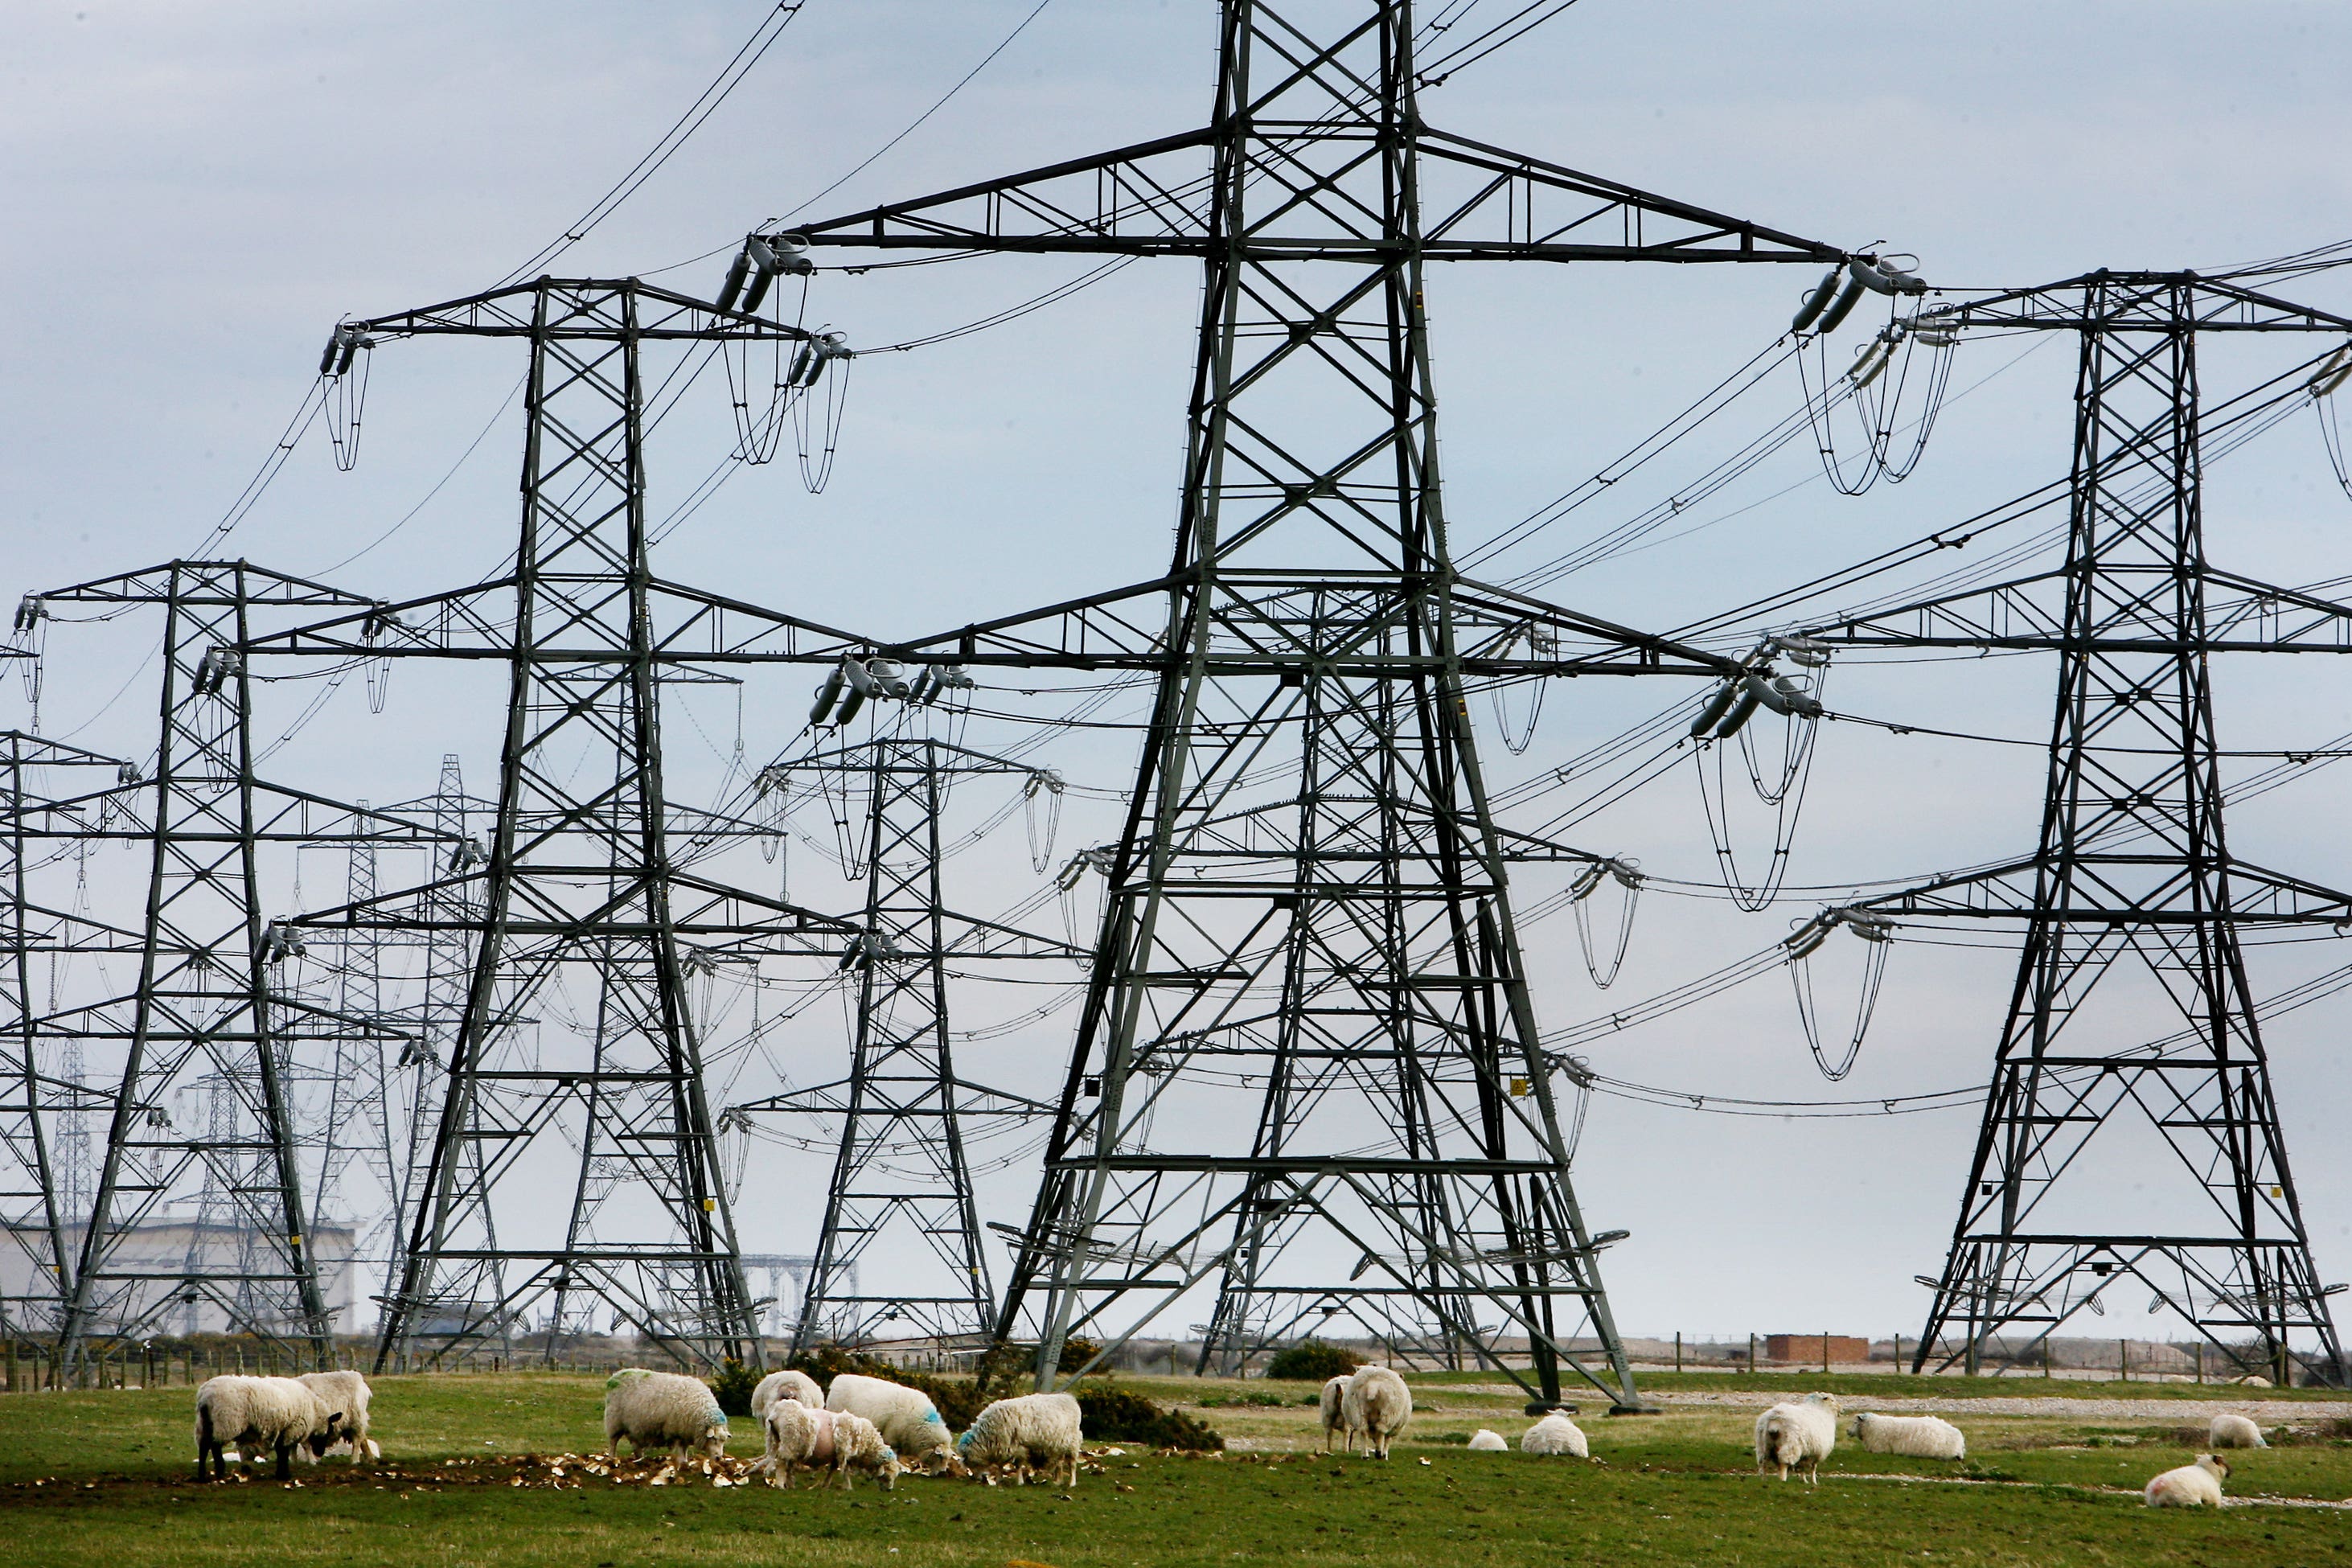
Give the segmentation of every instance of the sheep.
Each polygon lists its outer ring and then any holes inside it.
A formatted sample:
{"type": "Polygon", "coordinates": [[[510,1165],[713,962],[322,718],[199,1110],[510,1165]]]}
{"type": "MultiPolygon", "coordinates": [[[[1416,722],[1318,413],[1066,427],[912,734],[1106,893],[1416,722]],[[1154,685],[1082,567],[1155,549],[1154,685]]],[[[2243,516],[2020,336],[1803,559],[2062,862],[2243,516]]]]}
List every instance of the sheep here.
{"type": "Polygon", "coordinates": [[[983,1408],[956,1444],[955,1457],[969,1467],[981,1468],[1003,1464],[1018,1464],[1021,1483],[1025,1485],[1034,1466],[1045,1466],[1049,1479],[1066,1469],[1066,1486],[1076,1488],[1083,1440],[1080,1407],[1075,1398],[1066,1394],[1033,1394],[995,1401],[983,1408]]]}
{"type": "Polygon", "coordinates": [[[2246,1415],[2231,1413],[2222,1413],[2212,1415],[2209,1427],[2209,1447],[2215,1449],[2229,1447],[2264,1447],[2268,1446],[2257,1424],[2246,1415]]]}
{"type": "Polygon", "coordinates": [[[763,1421],[771,1405],[780,1399],[793,1399],[812,1409],[824,1409],[824,1393],[821,1386],[806,1373],[793,1370],[783,1370],[768,1374],[754,1389],[750,1403],[751,1414],[756,1421],[763,1421]]]}
{"type": "Polygon", "coordinates": [[[1344,1435],[1347,1450],[1352,1451],[1359,1429],[1349,1423],[1344,1407],[1345,1393],[1350,1375],[1343,1373],[1329,1378],[1322,1387],[1319,1402],[1323,1437],[1322,1451],[1328,1453],[1335,1435],[1344,1435]]]}
{"type": "Polygon", "coordinates": [[[1481,1428],[1469,1438],[1467,1446],[1471,1452],[1508,1452],[1508,1446],[1500,1435],[1489,1429],[1481,1428]]]}
{"type": "Polygon", "coordinates": [[[2165,1471],[2151,1479],[2144,1487],[2144,1504],[2149,1507],[2223,1507],[2223,1496],[2220,1480],[2231,1473],[2229,1465],[2213,1454],[2200,1455],[2193,1464],[2165,1471]]]}
{"type": "Polygon", "coordinates": [[[762,1421],[767,1452],[759,1465],[767,1470],[772,1487],[790,1488],[793,1468],[801,1464],[831,1471],[846,1490],[854,1489],[853,1469],[864,1469],[877,1476],[885,1490],[894,1489],[895,1480],[904,1467],[872,1423],[853,1413],[828,1411],[787,1396],[772,1400],[762,1421]]]}
{"type": "Polygon", "coordinates": [[[674,1457],[686,1457],[690,1449],[712,1459],[723,1458],[730,1433],[727,1419],[709,1385],[693,1376],[628,1367],[614,1373],[607,1381],[604,1413],[607,1451],[617,1459],[619,1441],[625,1436],[640,1458],[656,1448],[668,1449],[674,1457]]]}
{"type": "Polygon", "coordinates": [[[248,1454],[266,1447],[275,1450],[277,1479],[291,1479],[290,1458],[294,1448],[306,1446],[315,1459],[341,1436],[344,1416],[303,1383],[293,1378],[226,1374],[208,1379],[197,1391],[195,1408],[196,1479],[205,1480],[208,1457],[218,1478],[226,1479],[226,1448],[232,1445],[248,1454]]]}
{"type": "Polygon", "coordinates": [[[952,1458],[954,1440],[929,1396],[918,1389],[866,1375],[844,1373],[835,1377],[823,1404],[823,1408],[856,1414],[873,1424],[908,1468],[940,1468],[952,1458]]]}
{"type": "Polygon", "coordinates": [[[1541,1456],[1568,1456],[1589,1459],[1589,1447],[1586,1436],[1564,1413],[1554,1412],[1545,1415],[1522,1436],[1521,1448],[1524,1453],[1541,1456]]]}
{"type": "Polygon", "coordinates": [[[381,1458],[381,1447],[369,1437],[369,1412],[373,1392],[362,1375],[354,1370],[299,1374],[299,1380],[320,1398],[343,1413],[342,1440],[350,1445],[350,1462],[354,1465],[381,1458]]]}
{"type": "Polygon", "coordinates": [[[1950,1423],[1933,1415],[1902,1416],[1864,1412],[1854,1418],[1853,1434],[1866,1452],[1941,1459],[1966,1458],[1966,1438],[1959,1429],[1950,1423]]]}
{"type": "Polygon", "coordinates": [[[1818,1464],[1833,1451],[1837,1432],[1838,1397],[1829,1393],[1814,1393],[1801,1401],[1778,1403],[1760,1415],[1755,1426],[1755,1450],[1759,1472],[1768,1463],[1777,1465],[1780,1479],[1785,1482],[1792,1468],[1802,1466],[1809,1484],[1818,1484],[1818,1464]]]}
{"type": "Polygon", "coordinates": [[[1365,1434],[1369,1456],[1383,1460],[1389,1458],[1391,1440],[1409,1424],[1412,1408],[1411,1392],[1402,1377],[1385,1366],[1369,1365],[1359,1369],[1349,1379],[1343,1398],[1343,1414],[1350,1431],[1365,1434]]]}

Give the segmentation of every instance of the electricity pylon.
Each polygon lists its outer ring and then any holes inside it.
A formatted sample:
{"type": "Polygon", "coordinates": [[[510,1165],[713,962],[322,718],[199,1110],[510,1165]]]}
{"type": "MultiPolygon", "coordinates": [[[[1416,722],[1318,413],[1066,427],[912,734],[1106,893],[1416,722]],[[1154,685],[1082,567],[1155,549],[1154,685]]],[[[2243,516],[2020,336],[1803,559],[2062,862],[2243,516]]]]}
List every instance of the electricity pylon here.
{"type": "Polygon", "coordinates": [[[2188,273],[2105,273],[1933,309],[1919,319],[1941,330],[2062,331],[2081,340],[2066,560],[2056,569],[1810,629],[1822,640],[1854,647],[2055,651],[2060,673],[2040,841],[2031,857],[1865,901],[1882,914],[2022,923],[2024,942],[1959,1217],[1914,1363],[1977,1365],[1995,1334],[2022,1327],[2039,1341],[2124,1287],[2138,1286],[2248,1371],[2284,1374],[2291,1333],[2316,1339],[2313,1369],[2336,1381],[2345,1374],[2336,1331],[2312,1260],[2240,947],[2243,930],[2343,923],[2352,913],[2352,896],[2237,858],[2226,840],[2210,667],[2214,654],[2352,652],[2352,605],[2256,582],[2207,563],[2200,477],[2200,340],[2215,333],[2352,332],[2352,321],[2188,273]],[[2132,999],[2179,1017],[2178,1032],[2150,1045],[2130,1015],[2132,999]],[[2177,1162],[2150,1162],[2150,1147],[2168,1146],[2177,1162]]]}
{"type": "Polygon", "coordinates": [[[1442,503],[1424,273],[1429,261],[1843,262],[1839,249],[1433,129],[1421,118],[1412,6],[1367,1],[1314,9],[1231,0],[1222,5],[1214,109],[1202,128],[758,237],[827,247],[1196,258],[1205,271],[1175,560],[1161,580],[885,650],[982,665],[1150,670],[1157,688],[1129,817],[1109,855],[1108,907],[1040,1186],[997,1319],[1006,1341],[1033,1315],[1042,1387],[1074,1331],[1112,1348],[1196,1287],[1223,1282],[1224,1333],[1264,1343],[1340,1315],[1412,1354],[1494,1367],[1556,1402],[1562,1365],[1624,1407],[1637,1397],[1574,1190],[1465,693],[1483,676],[1730,672],[1728,660],[1463,578],[1452,564],[1442,503]],[[1600,1350],[1592,1366],[1568,1346],[1586,1323],[1600,1350]],[[1532,631],[1553,651],[1518,652],[1532,631]]]}
{"type": "Polygon", "coordinates": [[[822,1341],[854,1346],[878,1339],[982,1342],[992,1325],[996,1308],[964,1143],[966,1120],[1048,1113],[1052,1108],[960,1078],[950,1047],[948,964],[1085,957],[1068,944],[950,910],[942,889],[940,818],[947,794],[960,779],[995,776],[1059,790],[1061,781],[1042,769],[932,738],[887,733],[859,744],[827,748],[772,765],[761,776],[762,790],[789,789],[795,775],[834,775],[840,789],[862,780],[866,797],[858,858],[864,859],[866,893],[858,931],[845,945],[839,965],[855,973],[857,996],[846,1078],[736,1107],[740,1112],[794,1111],[840,1116],[842,1124],[817,1243],[792,1343],[796,1355],[822,1341]],[[858,1265],[882,1259],[894,1285],[858,1289],[858,1265]]]}
{"type": "Polygon", "coordinates": [[[646,503],[644,350],[648,346],[780,347],[798,353],[788,395],[805,388],[833,350],[800,329],[625,279],[546,279],[340,328],[322,371],[342,374],[364,346],[407,335],[511,338],[528,344],[520,534],[510,568],[488,583],[331,619],[251,645],[252,652],[496,659],[508,665],[509,687],[497,810],[482,862],[453,868],[426,889],[382,891],[373,902],[311,915],[317,924],[463,932],[473,942],[471,971],[378,1350],[378,1366],[418,1353],[443,1363],[503,1344],[538,1310],[553,1333],[598,1307],[685,1363],[758,1362],[761,1348],[702,1079],[702,1050],[686,985],[687,944],[797,952],[810,931],[834,941],[847,925],[698,873],[672,851],[677,806],[664,793],[659,688],[732,659],[777,658],[805,629],[840,647],[840,636],[656,578],[646,503]]]}

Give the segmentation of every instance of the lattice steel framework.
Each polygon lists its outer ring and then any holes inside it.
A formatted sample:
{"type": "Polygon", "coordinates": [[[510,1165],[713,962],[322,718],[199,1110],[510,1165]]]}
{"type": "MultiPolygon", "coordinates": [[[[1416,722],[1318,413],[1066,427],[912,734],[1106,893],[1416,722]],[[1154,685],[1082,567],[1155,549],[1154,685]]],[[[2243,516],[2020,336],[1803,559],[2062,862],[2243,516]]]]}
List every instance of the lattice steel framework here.
{"type": "Polygon", "coordinates": [[[2056,651],[2060,675],[2040,843],[2031,858],[1873,900],[1865,907],[1907,916],[2023,921],[2025,939],[1961,1210],[1914,1364],[1979,1363],[1994,1335],[2023,1330],[2036,1342],[2120,1288],[2142,1288],[2248,1371],[2284,1373],[2293,1334],[2315,1343],[2315,1370],[2340,1381],[2342,1356],[2286,1156],[2239,933],[2250,927],[2341,922],[2352,910],[2347,895],[2236,858],[2226,840],[2209,661],[2217,651],[2352,652],[2352,607],[2232,574],[2207,563],[2200,465],[2199,339],[2216,332],[2346,332],[2352,321],[2188,274],[2103,274],[1932,311],[1954,327],[2071,331],[2081,338],[2067,556],[2060,569],[1816,629],[1850,647],[2056,651]],[[2136,996],[2179,1014],[2179,1031],[2147,1044],[2124,1004],[2136,996]]]}
{"type": "Polygon", "coordinates": [[[1838,249],[1432,129],[1418,111],[1413,10],[1406,3],[1297,7],[1230,0],[1222,7],[1214,114],[1202,129],[806,226],[814,245],[1198,257],[1206,269],[1177,549],[1166,580],[893,651],[950,650],[969,662],[1150,668],[1158,687],[1128,823],[1109,854],[1108,910],[1042,1182],[996,1323],[1004,1340],[1033,1321],[1043,1387],[1072,1332],[1115,1345],[1190,1291],[1218,1283],[1214,1353],[1222,1360],[1339,1317],[1416,1355],[1499,1367],[1528,1346],[1530,1392],[1557,1401],[1562,1364],[1622,1405],[1636,1396],[1573,1187],[1549,1071],[1540,1053],[1505,878],[1505,842],[1488,810],[1464,686],[1480,674],[1726,673],[1728,661],[1462,579],[1449,562],[1423,277],[1427,260],[1840,261],[1838,249]],[[1600,1350],[1591,1366],[1567,1344],[1587,1322],[1600,1350]],[[1548,640],[1544,655],[1513,651],[1530,631],[1548,640]]]}

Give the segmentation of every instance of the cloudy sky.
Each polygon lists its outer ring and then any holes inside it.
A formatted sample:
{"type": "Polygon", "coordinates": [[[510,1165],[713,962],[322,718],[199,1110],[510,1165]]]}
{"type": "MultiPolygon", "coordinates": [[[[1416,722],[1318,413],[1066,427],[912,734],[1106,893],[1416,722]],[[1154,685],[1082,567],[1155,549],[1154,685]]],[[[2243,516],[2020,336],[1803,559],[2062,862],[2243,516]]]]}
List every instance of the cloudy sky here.
{"type": "MultiPolygon", "coordinates": [[[[0,108],[12,210],[0,239],[11,326],[0,381],[0,595],[149,564],[205,546],[301,403],[332,322],[478,290],[540,253],[651,148],[770,9],[760,3],[58,5],[16,7],[0,108]]],[[[2352,237],[2351,13],[2325,0],[1948,5],[1591,0],[1423,99],[1433,123],[1845,247],[1885,242],[1944,287],[2022,286],[2105,267],[2219,268],[2352,237]]],[[[1133,267],[1053,308],[934,348],[859,360],[832,484],[811,497],[789,459],[734,477],[667,545],[664,574],[883,636],[958,624],[1157,573],[1172,521],[1197,273],[1172,262],[1133,267]]],[[[968,86],[877,158],[1030,15],[1035,0],[811,0],[755,71],[641,191],[568,252],[562,268],[713,290],[735,239],[760,221],[932,190],[1197,123],[1213,81],[1213,8],[1203,0],[1052,0],[968,86]]],[[[1839,1119],[1720,1116],[1597,1097],[1579,1150],[1579,1185],[1595,1226],[1633,1232],[1608,1258],[1620,1321],[1634,1332],[1915,1331],[1965,1173],[1973,1111],[1839,1119]]],[[[1441,272],[1429,290],[1456,537],[1486,538],[1563,494],[1775,341],[1811,271],[1589,267],[1441,272]]],[[[1650,542],[1546,591],[1639,626],[1677,626],[1950,522],[2063,473],[2075,367],[2068,342],[2001,338],[1956,353],[1950,399],[1915,479],[1843,499],[1800,440],[1650,542]]],[[[338,474],[318,426],[215,550],[396,598],[492,570],[512,520],[518,357],[509,346],[416,342],[376,352],[360,466],[338,474]]],[[[1838,670],[1833,707],[2020,744],[1824,728],[1790,880],[1826,885],[1918,876],[2028,848],[2037,822],[2052,668],[2014,659],[1838,670]]],[[[2006,952],[1898,943],[1860,1064],[1838,1085],[1815,1072],[1781,973],[1588,1050],[1601,1072],[1706,1096],[1790,1100],[1889,1098],[1982,1083],[2011,972],[2006,952]]],[[[2215,560],[2284,583],[2352,570],[2352,513],[2307,412],[2212,468],[2206,514],[2215,560]]],[[[283,753],[281,775],[342,796],[421,795],[449,751],[488,783],[497,714],[401,670],[383,715],[345,692],[283,753]]],[[[1613,989],[1594,989],[1566,918],[1532,929],[1547,1026],[1601,1015],[1764,948],[1819,904],[1794,899],[1759,913],[1653,890],[1613,989]]],[[[2287,1131],[2325,1278],[2352,1277],[2352,1098],[2333,1058],[2347,1013],[2326,1004],[2283,1017],[2271,1033],[2287,1131]]],[[[1083,262],[1019,258],[814,280],[808,314],[873,347],[976,321],[1078,275],[1083,262]]],[[[153,631],[121,625],[53,630],[40,726],[124,754],[152,748],[152,699],[136,679],[153,631]]],[[[2313,746],[2352,729],[2352,670],[2317,659],[2237,659],[2218,680],[2225,746],[2313,746]]],[[[1581,843],[1696,884],[1717,874],[1696,782],[1687,764],[1576,830],[1581,843]]],[[[1800,405],[1794,374],[1778,375],[1647,477],[1510,557],[1530,566],[1647,509],[1800,405]]],[[[2349,886],[2336,773],[2318,770],[2231,818],[2241,854],[2349,886]]],[[[1661,709],[1667,695],[1555,691],[1509,777],[1531,777],[1661,709]]],[[[726,455],[732,429],[718,397],[689,405],[655,452],[656,505],[673,504],[726,455]]],[[[789,741],[797,689],[697,712],[709,743],[685,766],[716,784],[739,723],[762,755],[789,741]]],[[[2202,363],[2209,400],[2244,389],[2290,361],[2276,344],[2220,343],[2202,363]]],[[[1065,1034],[1019,1034],[983,1071],[1035,1089],[1055,1079],[1065,1034]]],[[[1031,875],[1016,845],[976,856],[969,901],[1001,908],[1031,875]]],[[[2346,962],[2306,944],[2250,960],[2264,994],[2346,962]]],[[[1129,742],[1088,741],[1056,759],[1076,781],[1116,790],[1129,742]]],[[[815,1215],[788,1205],[762,1218],[761,1249],[805,1250],[815,1215]]],[[[2319,304],[2352,306],[2347,279],[2323,273],[2286,287],[2319,304]]],[[[1851,1010],[1855,973],[1823,962],[1824,1013],[1851,1010]]],[[[999,1213],[1026,1204],[1019,1162],[988,1177],[999,1213]]],[[[1752,854],[1770,823],[1747,805],[1734,822],[1752,854]]],[[[0,725],[33,717],[11,682],[0,725]]]]}

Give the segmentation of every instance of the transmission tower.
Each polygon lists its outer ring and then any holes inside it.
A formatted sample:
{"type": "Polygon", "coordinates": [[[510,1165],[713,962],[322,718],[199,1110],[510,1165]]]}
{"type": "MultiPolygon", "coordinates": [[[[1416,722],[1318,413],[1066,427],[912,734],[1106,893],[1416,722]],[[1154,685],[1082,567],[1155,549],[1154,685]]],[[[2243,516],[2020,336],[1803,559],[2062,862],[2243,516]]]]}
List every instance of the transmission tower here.
{"type": "Polygon", "coordinates": [[[860,925],[839,960],[857,983],[849,1074],[844,1079],[734,1107],[743,1112],[787,1110],[837,1115],[843,1120],[817,1246],[792,1342],[796,1355],[822,1341],[856,1346],[878,1339],[982,1342],[997,1310],[964,1146],[966,1120],[1047,1113],[1051,1108],[959,1078],[950,1049],[948,964],[1008,959],[1082,959],[1069,945],[949,910],[942,887],[940,816],[950,788],[964,777],[1005,776],[1059,791],[1062,781],[1039,768],[929,737],[884,735],[853,747],[830,748],[771,766],[761,780],[763,790],[789,789],[795,775],[813,775],[843,789],[862,779],[867,801],[860,835],[866,889],[860,925]],[[871,1254],[887,1258],[897,1279],[925,1280],[932,1289],[858,1289],[857,1266],[871,1254]]]}
{"type": "Polygon", "coordinates": [[[529,344],[520,536],[511,569],[489,583],[334,618],[252,645],[255,652],[500,659],[510,670],[498,803],[482,863],[448,871],[432,888],[380,893],[373,903],[314,914],[315,923],[463,932],[472,942],[472,966],[378,1352],[378,1366],[418,1352],[443,1363],[497,1346],[541,1310],[552,1334],[598,1307],[684,1362],[759,1361],[759,1341],[702,1081],[702,1052],[685,984],[688,943],[804,952],[806,932],[838,941],[847,925],[699,874],[672,854],[674,805],[664,794],[658,689],[711,665],[787,657],[803,628],[823,636],[836,659],[845,639],[733,601],[659,582],[651,567],[646,500],[644,349],[647,344],[781,347],[797,357],[775,380],[779,406],[820,374],[835,347],[797,328],[627,280],[541,280],[339,329],[323,370],[346,373],[363,346],[415,335],[514,338],[529,344]],[[551,1184],[569,1191],[565,1220],[547,1224],[551,1184]],[[463,908],[436,896],[465,889],[463,908]]]}
{"type": "Polygon", "coordinates": [[[2312,1259],[2240,946],[2245,930],[2342,923],[2352,912],[2347,895],[2238,858],[2227,846],[2209,663],[2216,653],[2352,652],[2352,605],[2260,583],[2208,564],[2201,497],[2199,342],[2216,332],[2352,332],[2351,321],[2187,273],[2104,273],[1936,309],[1918,319],[1937,328],[2067,331],[2081,340],[2066,560],[2059,568],[1813,629],[1822,639],[1860,647],[2051,651],[2059,655],[2059,680],[2040,842],[2031,857],[1866,901],[1880,914],[2023,923],[2024,942],[1958,1224],[1914,1363],[1978,1364],[1996,1333],[2023,1329],[2036,1342],[2125,1289],[2138,1288],[2249,1371],[2284,1374],[2292,1333],[2315,1338],[2321,1375],[2342,1379],[2340,1343],[2312,1259]],[[2179,1015],[2180,1031],[2148,1045],[2129,1016],[2131,999],[2179,1015]],[[2133,1130],[2155,1132],[2179,1161],[2153,1167],[2133,1130]]]}
{"type": "Polygon", "coordinates": [[[237,650],[258,614],[312,616],[366,600],[240,562],[182,562],[37,595],[36,616],[80,605],[111,616],[136,605],[163,608],[161,731],[152,776],[114,788],[130,808],[68,837],[133,843],[149,859],[134,983],[129,991],[45,1011],[32,1029],[121,1051],[107,1138],[63,1317],[64,1352],[75,1365],[92,1335],[136,1336],[175,1307],[210,1300],[236,1330],[292,1343],[323,1364],[331,1331],[308,1235],[288,1079],[296,1040],[354,1024],[287,993],[272,974],[296,949],[265,907],[262,858],[267,847],[375,837],[413,845],[425,836],[416,826],[268,784],[257,777],[248,677],[237,650]],[[242,1237],[232,1250],[191,1247],[181,1265],[157,1251],[150,1226],[167,1207],[211,1194],[226,1205],[242,1237]],[[215,1089],[204,1128],[176,1126],[174,1100],[202,1083],[215,1089]]]}
{"type": "Polygon", "coordinates": [[[1569,1152],[1536,1028],[1494,820],[1467,714],[1466,682],[1516,675],[1728,673],[1715,656],[1464,579],[1452,566],[1443,510],[1423,274],[1430,260],[1840,262],[1839,249],[1433,129],[1421,119],[1416,52],[1432,35],[1404,2],[1313,7],[1225,0],[1213,115],[1203,128],[757,238],[893,249],[1185,257],[1205,268],[1177,549],[1165,579],[885,650],[986,665],[1150,670],[1157,691],[1129,817],[1109,854],[1108,897],[1078,1037],[995,1332],[1009,1340],[1034,1313],[1043,1387],[1074,1331],[1113,1348],[1184,1295],[1214,1281],[1223,1293],[1217,1334],[1258,1343],[1348,1318],[1410,1353],[1495,1367],[1556,1402],[1561,1364],[1624,1407],[1637,1397],[1570,1177],[1569,1152]],[[1592,1365],[1568,1342],[1582,1330],[1599,1344],[1592,1365]],[[1534,632],[1552,651],[1517,651],[1534,632]]]}

